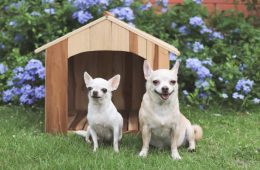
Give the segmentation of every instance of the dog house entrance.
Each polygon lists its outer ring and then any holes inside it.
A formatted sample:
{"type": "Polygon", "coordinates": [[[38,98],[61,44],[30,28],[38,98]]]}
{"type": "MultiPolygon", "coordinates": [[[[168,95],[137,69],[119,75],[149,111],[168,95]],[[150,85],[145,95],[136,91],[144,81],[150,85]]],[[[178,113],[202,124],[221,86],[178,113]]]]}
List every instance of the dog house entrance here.
{"type": "Polygon", "coordinates": [[[145,80],[143,74],[143,63],[144,59],[137,55],[132,53],[127,52],[113,51],[96,51],[92,52],[87,52],[76,55],[69,58],[68,65],[68,75],[69,79],[68,94],[68,112],[69,116],[68,123],[68,130],[78,130],[87,128],[87,122],[86,118],[88,101],[87,94],[87,90],[84,82],[83,75],[86,70],[93,78],[100,77],[106,79],[111,79],[115,74],[120,74],[121,78],[120,84],[118,89],[113,92],[112,100],[118,110],[121,114],[124,119],[124,131],[133,131],[138,130],[138,113],[142,99],[142,97],[145,91],[145,80]]]}

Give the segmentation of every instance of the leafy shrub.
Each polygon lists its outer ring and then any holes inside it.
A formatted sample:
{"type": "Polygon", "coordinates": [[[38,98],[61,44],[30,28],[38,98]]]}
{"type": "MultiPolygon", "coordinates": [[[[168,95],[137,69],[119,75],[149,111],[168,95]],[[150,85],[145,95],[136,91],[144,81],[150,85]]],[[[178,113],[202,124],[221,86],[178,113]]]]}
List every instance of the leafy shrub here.
{"type": "MultiPolygon", "coordinates": [[[[0,74],[1,83],[12,80],[14,85],[10,86],[3,83],[0,84],[0,90],[5,92],[2,95],[5,102],[13,102],[25,104],[42,103],[43,96],[38,96],[37,90],[43,92],[44,87],[42,86],[43,80],[38,74],[39,68],[44,69],[39,65],[38,69],[31,72],[25,67],[33,61],[39,61],[30,59],[34,58],[42,60],[44,56],[31,54],[33,50],[43,44],[46,43],[102,16],[104,11],[110,11],[116,17],[153,35],[177,47],[182,54],[178,59],[182,59],[182,64],[179,76],[180,87],[182,92],[181,97],[185,103],[199,105],[202,109],[212,103],[234,105],[239,108],[244,108],[254,104],[258,104],[260,95],[260,85],[259,87],[260,73],[256,69],[260,64],[260,33],[259,28],[255,28],[242,14],[235,11],[217,12],[213,15],[209,15],[207,9],[201,5],[202,0],[184,0],[184,3],[170,7],[167,0],[161,1],[157,0],[155,6],[149,1],[115,0],[47,0],[25,1],[21,0],[14,3],[7,1],[0,2],[0,15],[5,17],[0,17],[0,27],[2,34],[0,34],[0,62],[4,62],[5,66],[8,66],[9,70],[4,73],[0,74]],[[25,77],[16,80],[14,71],[17,66],[24,66],[23,71],[17,72],[25,77]],[[21,89],[27,89],[28,93],[22,94],[21,89]],[[12,96],[8,98],[6,94],[12,96]],[[28,74],[31,79],[27,78],[28,74]],[[20,90],[16,91],[15,88],[20,90]]],[[[170,53],[169,59],[173,62],[178,58],[170,53]]]]}

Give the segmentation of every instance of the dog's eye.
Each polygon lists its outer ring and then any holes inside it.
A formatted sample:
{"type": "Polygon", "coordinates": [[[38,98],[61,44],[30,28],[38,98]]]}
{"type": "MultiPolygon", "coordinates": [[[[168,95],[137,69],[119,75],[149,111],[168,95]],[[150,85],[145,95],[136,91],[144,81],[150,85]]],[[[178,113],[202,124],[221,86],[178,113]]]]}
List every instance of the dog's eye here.
{"type": "Polygon", "coordinates": [[[170,83],[171,84],[173,85],[177,83],[176,82],[175,80],[171,80],[170,83]]]}
{"type": "Polygon", "coordinates": [[[153,80],[153,84],[156,85],[158,85],[160,82],[157,80],[153,80]]]}
{"type": "Polygon", "coordinates": [[[91,87],[88,87],[87,90],[90,91],[94,88],[91,87]]]}
{"type": "Polygon", "coordinates": [[[107,91],[107,89],[105,88],[100,89],[104,92],[102,93],[106,93],[107,91]]]}

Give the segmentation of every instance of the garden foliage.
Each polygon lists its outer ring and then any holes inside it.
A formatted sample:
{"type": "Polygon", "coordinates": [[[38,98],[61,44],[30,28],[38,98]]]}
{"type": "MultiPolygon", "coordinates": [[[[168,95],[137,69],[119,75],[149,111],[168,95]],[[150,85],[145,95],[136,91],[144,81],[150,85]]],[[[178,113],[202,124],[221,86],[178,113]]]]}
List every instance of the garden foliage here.
{"type": "Polygon", "coordinates": [[[181,89],[180,94],[183,101],[192,104],[198,105],[202,109],[212,103],[233,105],[239,108],[244,108],[251,105],[260,103],[260,72],[257,70],[260,65],[260,29],[254,26],[240,13],[235,11],[217,12],[209,15],[207,9],[201,4],[203,0],[184,0],[184,3],[173,6],[169,6],[167,0],[157,1],[154,6],[148,1],[118,0],[42,0],[28,1],[22,0],[14,2],[4,0],[0,2],[0,15],[5,17],[0,17],[0,79],[1,103],[19,103],[28,105],[41,104],[44,98],[44,67],[42,63],[44,60],[44,54],[34,54],[33,50],[38,47],[67,33],[102,16],[104,11],[109,11],[116,17],[173,45],[178,48],[181,53],[180,58],[171,53],[168,59],[174,62],[177,58],[182,61],[179,79],[181,89]]]}

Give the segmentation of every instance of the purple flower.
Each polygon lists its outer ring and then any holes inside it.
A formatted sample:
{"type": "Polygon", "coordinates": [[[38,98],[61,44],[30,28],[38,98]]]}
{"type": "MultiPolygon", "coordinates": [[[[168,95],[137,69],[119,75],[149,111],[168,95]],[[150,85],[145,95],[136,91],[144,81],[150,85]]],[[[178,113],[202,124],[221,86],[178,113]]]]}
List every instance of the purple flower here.
{"type": "Polygon", "coordinates": [[[16,43],[21,42],[23,40],[23,36],[19,34],[17,34],[16,36],[15,34],[14,41],[16,43]]]}
{"type": "Polygon", "coordinates": [[[134,20],[135,17],[134,16],[132,9],[128,7],[116,7],[118,8],[111,9],[110,12],[119,19],[122,20],[130,21],[134,20]]]}
{"type": "Polygon", "coordinates": [[[189,20],[190,25],[194,26],[192,27],[203,26],[204,24],[204,22],[201,17],[195,16],[193,18],[192,16],[189,20]]]}
{"type": "Polygon", "coordinates": [[[254,81],[247,79],[242,79],[238,81],[235,88],[237,91],[242,91],[246,94],[248,94],[251,90],[253,86],[254,82],[254,81]]]}
{"type": "Polygon", "coordinates": [[[202,34],[207,33],[209,34],[213,32],[211,29],[210,29],[205,25],[204,24],[200,30],[201,35],[202,34]]]}
{"type": "Polygon", "coordinates": [[[74,13],[73,14],[73,18],[76,18],[77,19],[79,23],[83,24],[87,22],[88,21],[94,17],[90,14],[92,13],[86,12],[88,11],[85,12],[81,10],[79,11],[78,11],[74,13]]]}
{"type": "Polygon", "coordinates": [[[171,26],[172,29],[176,28],[177,25],[174,21],[173,23],[172,21],[171,26]]]}
{"type": "Polygon", "coordinates": [[[208,77],[212,77],[212,75],[209,70],[209,69],[203,66],[197,70],[197,74],[200,79],[204,79],[208,77]]]}
{"type": "Polygon", "coordinates": [[[160,0],[162,1],[162,5],[163,7],[167,7],[168,5],[168,0],[160,0]]]}
{"type": "Polygon", "coordinates": [[[260,103],[260,99],[258,98],[254,98],[253,101],[254,104],[259,104],[260,103]]]}
{"type": "Polygon", "coordinates": [[[201,4],[202,2],[202,0],[193,0],[193,2],[195,2],[197,4],[201,4]]]}
{"type": "Polygon", "coordinates": [[[189,94],[187,90],[183,90],[183,94],[186,96],[189,94]]]}
{"type": "Polygon", "coordinates": [[[11,101],[14,95],[13,96],[12,90],[8,89],[8,90],[3,91],[2,96],[3,101],[6,102],[6,103],[11,101]]]}
{"type": "Polygon", "coordinates": [[[221,82],[223,82],[224,79],[222,77],[218,77],[218,80],[221,82]]]}
{"type": "Polygon", "coordinates": [[[130,6],[133,2],[133,0],[124,0],[124,6],[130,6]]]}
{"type": "Polygon", "coordinates": [[[11,21],[10,20],[9,25],[15,27],[17,24],[18,23],[14,20],[15,21],[11,21]]]}
{"type": "Polygon", "coordinates": [[[235,99],[239,99],[243,100],[244,99],[244,95],[239,94],[239,93],[236,92],[232,94],[232,97],[235,99]]]}
{"type": "Polygon", "coordinates": [[[151,6],[152,8],[152,3],[150,1],[144,5],[141,6],[141,10],[144,11],[148,10],[151,6]]]}
{"type": "Polygon", "coordinates": [[[34,92],[36,94],[34,94],[37,99],[41,99],[45,97],[45,86],[44,85],[40,85],[42,86],[35,87],[34,92]]]}
{"type": "Polygon", "coordinates": [[[8,67],[1,63],[0,64],[0,75],[6,73],[8,71],[8,67]]]}
{"type": "Polygon", "coordinates": [[[178,31],[182,34],[185,35],[189,34],[189,32],[188,28],[184,25],[184,26],[179,27],[178,31]]]}
{"type": "Polygon", "coordinates": [[[48,14],[53,15],[55,14],[55,9],[53,8],[48,8],[44,9],[44,12],[48,14]]]}
{"type": "Polygon", "coordinates": [[[209,87],[209,83],[207,81],[203,80],[198,80],[195,82],[195,86],[198,88],[204,88],[202,89],[209,87]]]}
{"type": "Polygon", "coordinates": [[[175,61],[176,59],[176,57],[174,53],[170,53],[169,56],[169,60],[171,61],[175,61]]]}
{"type": "Polygon", "coordinates": [[[195,42],[193,45],[193,51],[197,53],[198,52],[204,49],[203,43],[202,45],[200,42],[195,42]]]}
{"type": "Polygon", "coordinates": [[[197,71],[201,66],[202,68],[202,64],[201,61],[196,58],[190,58],[186,60],[186,66],[187,68],[191,68],[193,71],[197,71]]]}
{"type": "Polygon", "coordinates": [[[204,60],[203,59],[202,64],[210,66],[212,66],[212,59],[206,59],[208,60],[204,60]]]}
{"type": "Polygon", "coordinates": [[[45,68],[43,67],[39,69],[38,69],[36,73],[37,73],[39,78],[43,80],[45,79],[45,68]]]}
{"type": "Polygon", "coordinates": [[[222,93],[221,96],[221,97],[225,99],[229,97],[228,96],[226,93],[222,93]]]}
{"type": "Polygon", "coordinates": [[[30,15],[33,16],[38,16],[42,15],[38,12],[34,11],[33,12],[32,11],[30,15]]]}
{"type": "Polygon", "coordinates": [[[210,39],[224,39],[224,36],[219,32],[212,32],[214,33],[210,34],[210,39]]]}
{"type": "Polygon", "coordinates": [[[43,68],[42,62],[40,60],[32,59],[27,63],[27,65],[25,67],[25,71],[27,71],[31,74],[36,74],[37,70],[43,68]]]}
{"type": "Polygon", "coordinates": [[[43,5],[44,3],[48,3],[51,4],[55,2],[55,0],[42,0],[43,5]]]}

